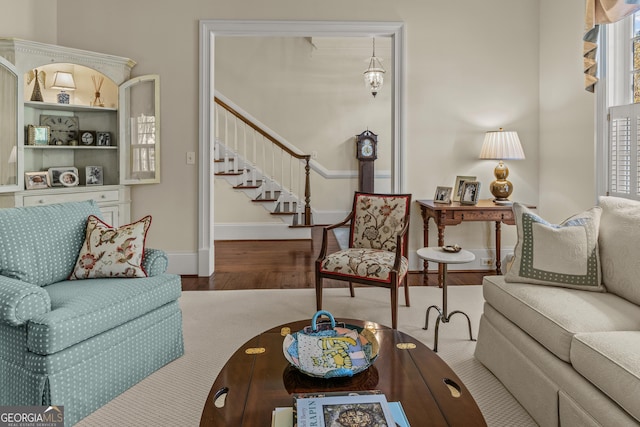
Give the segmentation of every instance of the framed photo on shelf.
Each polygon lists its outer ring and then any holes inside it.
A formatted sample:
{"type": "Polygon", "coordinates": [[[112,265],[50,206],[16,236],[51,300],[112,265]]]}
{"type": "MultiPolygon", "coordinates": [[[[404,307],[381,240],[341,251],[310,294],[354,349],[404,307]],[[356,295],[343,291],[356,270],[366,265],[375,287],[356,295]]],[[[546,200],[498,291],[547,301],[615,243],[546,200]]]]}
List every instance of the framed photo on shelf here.
{"type": "Polygon", "coordinates": [[[451,198],[453,189],[450,187],[438,186],[435,193],[434,198],[434,202],[436,203],[440,203],[447,204],[451,203],[451,198]]]}
{"type": "Polygon", "coordinates": [[[85,181],[85,185],[89,186],[98,185],[103,185],[103,170],[102,166],[87,166],[85,169],[85,174],[86,178],[85,181]]]}
{"type": "Polygon", "coordinates": [[[466,205],[477,205],[480,189],[480,182],[476,181],[465,181],[462,187],[460,203],[466,205]]]}
{"type": "Polygon", "coordinates": [[[466,181],[476,181],[477,177],[475,176],[457,176],[456,179],[454,188],[453,193],[453,201],[456,202],[460,202],[462,193],[463,186],[466,181]]]}
{"type": "Polygon", "coordinates": [[[77,178],[78,172],[77,168],[69,166],[70,167],[53,167],[48,169],[49,178],[50,186],[57,187],[64,186],[60,179],[61,175],[65,172],[73,172],[77,178]]]}
{"type": "Polygon", "coordinates": [[[45,189],[49,187],[49,176],[47,171],[39,171],[35,172],[25,172],[25,187],[27,190],[40,189],[45,189]]]}
{"type": "Polygon", "coordinates": [[[79,183],[79,179],[78,174],[73,172],[74,171],[67,171],[60,174],[59,180],[62,185],[63,186],[68,187],[77,186],[79,183]]]}
{"type": "Polygon", "coordinates": [[[110,132],[97,132],[97,138],[96,145],[99,146],[110,146],[111,144],[111,136],[110,132]]]}
{"type": "Polygon", "coordinates": [[[51,131],[49,126],[45,125],[27,125],[27,145],[48,145],[50,140],[50,135],[51,131]]]}

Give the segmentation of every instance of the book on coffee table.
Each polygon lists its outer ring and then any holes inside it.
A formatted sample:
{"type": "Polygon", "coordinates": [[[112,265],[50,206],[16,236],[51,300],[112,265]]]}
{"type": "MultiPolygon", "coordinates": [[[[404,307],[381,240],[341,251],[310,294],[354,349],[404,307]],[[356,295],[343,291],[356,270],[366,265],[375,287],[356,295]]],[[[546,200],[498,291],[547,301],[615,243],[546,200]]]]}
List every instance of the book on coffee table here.
{"type": "Polygon", "coordinates": [[[384,394],[375,391],[371,392],[333,393],[294,395],[294,427],[328,427],[338,425],[387,426],[392,427],[396,426],[389,404],[384,394]]]}
{"type": "MultiPolygon", "coordinates": [[[[272,417],[272,422],[271,427],[294,427],[294,422],[293,407],[276,407],[273,412],[272,417]]],[[[396,423],[397,427],[410,427],[410,425],[403,408],[400,402],[388,402],[394,422],[396,423]]]]}

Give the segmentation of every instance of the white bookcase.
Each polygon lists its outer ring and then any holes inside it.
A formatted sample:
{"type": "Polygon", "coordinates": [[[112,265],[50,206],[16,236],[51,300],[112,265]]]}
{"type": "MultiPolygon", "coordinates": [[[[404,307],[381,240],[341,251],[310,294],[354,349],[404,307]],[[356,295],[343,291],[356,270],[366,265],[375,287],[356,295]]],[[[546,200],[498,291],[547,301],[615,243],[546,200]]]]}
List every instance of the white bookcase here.
{"type": "Polygon", "coordinates": [[[159,78],[156,74],[129,78],[135,62],[128,58],[10,38],[0,38],[0,84],[3,94],[0,104],[0,180],[0,207],[24,206],[93,199],[99,204],[106,221],[116,226],[130,222],[130,185],[159,183],[160,179],[160,125],[159,78]],[[25,173],[46,171],[50,168],[77,168],[79,185],[68,187],[58,185],[37,189],[27,189],[25,185],[25,173]],[[58,103],[57,97],[61,90],[51,88],[55,74],[62,71],[73,74],[76,89],[68,92],[69,104],[58,103]],[[29,144],[28,125],[40,126],[49,124],[50,137],[47,143],[29,144]],[[86,169],[90,166],[101,168],[102,185],[87,185],[86,169]],[[36,82],[33,78],[36,69],[40,77],[38,83],[42,100],[32,100],[36,82]],[[82,138],[87,131],[90,137],[82,138]],[[99,97],[95,92],[99,85],[99,97]]]}

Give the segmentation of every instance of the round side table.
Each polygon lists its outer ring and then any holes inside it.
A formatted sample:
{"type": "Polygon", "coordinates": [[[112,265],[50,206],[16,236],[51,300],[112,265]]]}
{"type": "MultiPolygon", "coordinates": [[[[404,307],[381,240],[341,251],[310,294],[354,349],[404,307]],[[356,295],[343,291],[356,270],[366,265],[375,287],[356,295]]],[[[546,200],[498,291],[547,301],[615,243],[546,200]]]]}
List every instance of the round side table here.
{"type": "Polygon", "coordinates": [[[428,330],[429,313],[432,308],[436,309],[439,314],[436,320],[434,343],[434,347],[433,351],[437,353],[439,327],[440,323],[448,323],[452,316],[459,313],[465,316],[467,320],[470,340],[475,341],[472,335],[471,325],[469,316],[465,313],[459,310],[448,313],[447,308],[447,264],[459,264],[471,262],[475,260],[475,256],[472,252],[462,249],[458,252],[448,252],[440,247],[426,247],[418,250],[417,255],[424,260],[434,262],[443,265],[442,302],[442,307],[432,305],[427,308],[424,330],[428,330]]]}

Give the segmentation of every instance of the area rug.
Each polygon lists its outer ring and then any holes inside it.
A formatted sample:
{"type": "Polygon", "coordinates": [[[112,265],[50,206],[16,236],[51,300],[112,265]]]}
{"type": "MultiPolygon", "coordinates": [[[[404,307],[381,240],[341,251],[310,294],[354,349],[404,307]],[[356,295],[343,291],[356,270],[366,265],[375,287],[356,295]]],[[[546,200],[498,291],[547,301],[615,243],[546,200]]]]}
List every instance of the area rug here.
{"type": "MultiPolygon", "coordinates": [[[[81,421],[78,425],[88,427],[115,426],[198,426],[203,406],[215,378],[233,352],[252,337],[275,326],[295,320],[310,319],[315,311],[315,291],[311,289],[289,289],[285,290],[199,291],[183,292],[180,302],[183,313],[185,355],[156,372],[81,421]]],[[[475,342],[469,341],[466,322],[463,316],[454,316],[450,323],[440,325],[438,353],[453,369],[469,389],[479,406],[489,426],[536,426],[534,422],[494,376],[473,357],[475,342]]],[[[365,319],[390,326],[389,290],[381,288],[367,288],[357,287],[355,298],[350,298],[347,287],[325,289],[324,308],[338,317],[365,319]]],[[[433,304],[441,304],[442,290],[434,287],[410,287],[412,307],[405,307],[401,296],[398,319],[399,329],[433,348],[433,311],[429,330],[423,330],[426,308],[433,304]]],[[[447,288],[449,310],[461,309],[471,316],[474,338],[476,334],[483,303],[481,286],[456,286],[447,288]]]]}

